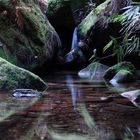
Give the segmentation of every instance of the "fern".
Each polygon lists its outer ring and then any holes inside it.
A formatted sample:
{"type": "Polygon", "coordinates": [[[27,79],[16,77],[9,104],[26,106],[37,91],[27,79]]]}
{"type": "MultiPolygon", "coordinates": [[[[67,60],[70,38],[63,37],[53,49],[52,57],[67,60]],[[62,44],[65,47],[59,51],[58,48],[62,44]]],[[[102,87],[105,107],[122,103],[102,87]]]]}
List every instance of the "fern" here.
{"type": "Polygon", "coordinates": [[[110,17],[109,18],[109,22],[120,22],[122,26],[122,30],[121,28],[120,33],[124,35],[121,37],[120,38],[122,38],[122,41],[118,41],[119,38],[118,38],[110,37],[111,39],[109,43],[103,48],[103,52],[105,52],[112,47],[113,49],[113,54],[114,52],[117,56],[118,62],[122,61],[126,55],[128,55],[134,52],[138,52],[139,51],[140,43],[140,39],[137,34],[140,30],[140,6],[136,5],[134,6],[129,6],[121,9],[126,11],[122,14],[120,15],[114,15],[110,17]]]}
{"type": "Polygon", "coordinates": [[[129,37],[126,33],[122,41],[123,42],[119,42],[117,39],[119,38],[115,38],[111,36],[111,38],[110,36],[111,40],[103,49],[104,54],[106,51],[112,47],[113,47],[113,53],[116,54],[118,62],[120,62],[124,60],[124,57],[134,52],[138,52],[139,51],[140,39],[138,37],[134,36],[133,35],[130,39],[129,37]]]}
{"type": "Polygon", "coordinates": [[[121,23],[123,26],[122,30],[120,31],[123,31],[125,34],[127,32],[129,36],[133,31],[134,33],[137,29],[137,25],[136,27],[137,24],[135,23],[140,22],[140,11],[139,13],[140,9],[140,6],[130,6],[125,8],[126,9],[128,9],[122,14],[123,18],[123,21],[122,19],[121,23]]]}

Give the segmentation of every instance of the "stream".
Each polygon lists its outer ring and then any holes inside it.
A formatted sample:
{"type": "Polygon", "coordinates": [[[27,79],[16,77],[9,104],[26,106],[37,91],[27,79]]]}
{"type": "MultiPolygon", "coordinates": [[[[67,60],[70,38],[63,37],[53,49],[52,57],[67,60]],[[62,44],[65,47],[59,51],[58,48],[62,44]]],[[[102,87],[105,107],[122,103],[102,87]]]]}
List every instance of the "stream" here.
{"type": "Polygon", "coordinates": [[[126,98],[118,99],[116,98],[112,100],[101,100],[102,97],[106,97],[112,95],[117,94],[118,91],[125,90],[138,89],[139,86],[137,82],[129,85],[118,85],[115,87],[102,81],[97,81],[86,79],[82,79],[78,76],[76,71],[73,72],[69,71],[61,71],[49,74],[44,78],[49,86],[48,90],[44,92],[41,97],[21,98],[16,98],[12,96],[10,92],[0,92],[0,140],[127,140],[132,139],[140,140],[140,110],[137,108],[130,102],[126,98]]]}

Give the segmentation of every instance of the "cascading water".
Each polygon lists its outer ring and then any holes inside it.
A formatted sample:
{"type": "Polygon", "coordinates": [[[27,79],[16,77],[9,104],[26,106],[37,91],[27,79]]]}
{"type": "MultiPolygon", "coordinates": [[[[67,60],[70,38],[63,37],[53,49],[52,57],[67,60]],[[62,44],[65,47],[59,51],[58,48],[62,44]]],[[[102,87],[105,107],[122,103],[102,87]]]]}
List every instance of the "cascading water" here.
{"type": "Polygon", "coordinates": [[[75,27],[73,34],[71,48],[70,52],[65,56],[65,62],[70,63],[68,62],[73,62],[75,60],[80,63],[81,62],[86,62],[86,59],[81,49],[81,48],[85,47],[84,46],[84,44],[80,39],[79,41],[78,34],[78,29],[79,28],[75,27]],[[82,47],[81,46],[82,44],[82,47]]]}
{"type": "Polygon", "coordinates": [[[76,26],[73,33],[72,43],[71,46],[71,50],[76,49],[78,45],[78,39],[77,35],[78,29],[76,26]]]}
{"type": "Polygon", "coordinates": [[[72,51],[73,53],[75,49],[76,50],[78,45],[78,41],[77,32],[78,28],[76,26],[73,33],[73,34],[71,47],[70,54],[69,52],[66,56],[66,62],[72,62],[74,59],[74,55],[73,57],[72,51]]]}

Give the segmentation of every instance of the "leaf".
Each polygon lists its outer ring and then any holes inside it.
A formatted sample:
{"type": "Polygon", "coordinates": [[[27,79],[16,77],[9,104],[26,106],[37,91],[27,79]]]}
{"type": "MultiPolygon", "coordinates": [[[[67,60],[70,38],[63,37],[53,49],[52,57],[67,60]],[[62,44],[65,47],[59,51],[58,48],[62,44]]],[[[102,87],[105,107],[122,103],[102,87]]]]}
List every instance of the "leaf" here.
{"type": "Polygon", "coordinates": [[[113,40],[112,40],[103,48],[103,52],[107,52],[105,51],[108,50],[113,44],[113,40]]]}

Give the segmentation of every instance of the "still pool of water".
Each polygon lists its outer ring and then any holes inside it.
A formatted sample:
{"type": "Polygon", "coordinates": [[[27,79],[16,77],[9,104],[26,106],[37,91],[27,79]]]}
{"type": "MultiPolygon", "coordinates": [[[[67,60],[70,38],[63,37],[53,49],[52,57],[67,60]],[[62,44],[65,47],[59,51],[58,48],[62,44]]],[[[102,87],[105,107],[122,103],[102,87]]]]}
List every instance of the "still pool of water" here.
{"type": "Polygon", "coordinates": [[[115,98],[112,100],[101,100],[102,97],[105,97],[118,94],[118,92],[127,91],[139,88],[139,84],[135,83],[128,85],[115,85],[115,86],[108,84],[103,81],[93,81],[86,79],[82,79],[78,77],[77,72],[67,72],[61,71],[54,74],[50,74],[44,78],[48,83],[49,87],[47,91],[44,92],[43,96],[39,97],[27,98],[14,98],[11,93],[1,92],[0,95],[0,140],[125,140],[132,139],[140,140],[140,110],[131,104],[127,99],[121,98],[115,98]]]}

